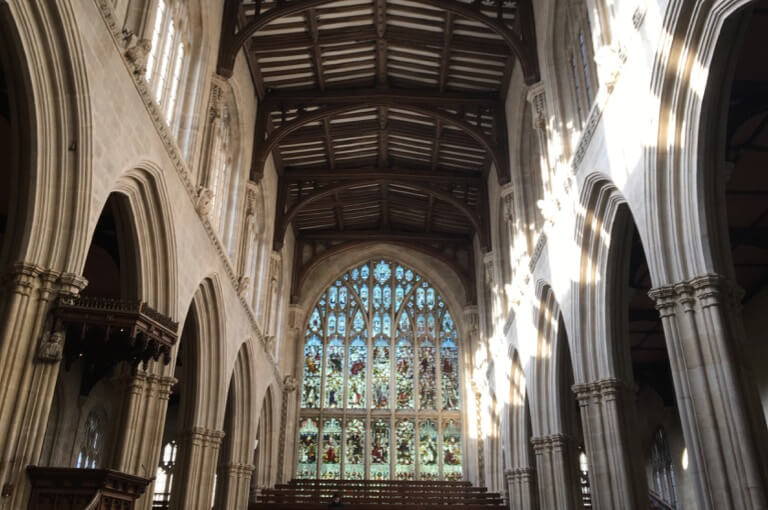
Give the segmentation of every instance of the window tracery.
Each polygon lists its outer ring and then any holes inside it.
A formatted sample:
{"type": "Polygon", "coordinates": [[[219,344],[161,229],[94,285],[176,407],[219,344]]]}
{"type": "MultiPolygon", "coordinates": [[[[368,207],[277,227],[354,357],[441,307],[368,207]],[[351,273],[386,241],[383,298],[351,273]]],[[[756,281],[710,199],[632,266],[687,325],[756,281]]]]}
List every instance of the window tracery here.
{"type": "Polygon", "coordinates": [[[177,442],[173,440],[166,443],[163,448],[160,463],[157,469],[154,483],[153,506],[158,506],[165,509],[170,501],[171,493],[173,482],[177,451],[177,442]]]}
{"type": "Polygon", "coordinates": [[[187,31],[188,19],[187,3],[180,0],[157,0],[154,22],[150,39],[151,43],[146,66],[145,76],[155,99],[165,117],[167,123],[174,131],[178,130],[176,110],[182,80],[185,72],[186,62],[186,56],[189,52],[189,39],[187,31]]]}
{"type": "Polygon", "coordinates": [[[106,412],[101,409],[94,409],[89,414],[84,422],[81,443],[75,465],[76,468],[91,469],[99,467],[101,459],[101,453],[104,446],[104,428],[106,425],[106,412]]]}
{"type": "Polygon", "coordinates": [[[653,491],[672,508],[677,508],[676,482],[673,470],[671,456],[663,428],[659,427],[654,436],[654,440],[651,446],[651,453],[650,457],[651,469],[651,481],[650,485],[653,491]]]}
{"type": "Polygon", "coordinates": [[[570,87],[569,94],[572,98],[574,121],[578,129],[582,128],[586,121],[595,96],[594,86],[596,73],[593,56],[594,52],[592,45],[592,33],[588,13],[582,0],[567,0],[566,13],[567,24],[562,45],[567,67],[567,76],[570,87]]]}
{"type": "Polygon", "coordinates": [[[431,480],[463,478],[463,470],[459,339],[453,317],[439,292],[419,274],[397,262],[375,260],[357,266],[342,275],[327,288],[310,313],[305,332],[303,379],[299,425],[297,475],[302,478],[431,480]]]}

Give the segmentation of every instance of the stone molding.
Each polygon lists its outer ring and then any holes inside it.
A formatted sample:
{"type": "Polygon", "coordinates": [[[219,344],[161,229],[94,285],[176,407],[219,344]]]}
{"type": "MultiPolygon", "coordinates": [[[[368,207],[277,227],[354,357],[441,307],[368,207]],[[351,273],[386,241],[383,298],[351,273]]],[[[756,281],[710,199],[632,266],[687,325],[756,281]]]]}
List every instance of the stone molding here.
{"type": "Polygon", "coordinates": [[[744,295],[743,289],[722,275],[714,274],[706,274],[688,280],[651,289],[648,293],[649,297],[654,300],[662,319],[677,315],[676,306],[680,305],[684,312],[692,311],[697,303],[703,308],[724,305],[739,307],[744,295]]]}
{"type": "Polygon", "coordinates": [[[225,463],[222,470],[231,476],[242,478],[250,478],[250,477],[255,469],[255,465],[250,464],[238,463],[225,463]]]}
{"type": "MultiPolygon", "coordinates": [[[[124,37],[118,24],[108,0],[94,0],[111,36],[116,49],[128,71],[164,146],[168,156],[176,171],[194,207],[207,234],[218,254],[223,266],[236,294],[238,294],[238,276],[227,254],[225,249],[206,214],[204,208],[199,207],[199,192],[192,180],[188,169],[177,143],[164,119],[159,107],[155,102],[142,73],[136,74],[134,65],[124,52],[120,42],[124,37]]],[[[254,313],[244,296],[239,296],[240,302],[263,349],[272,366],[274,376],[278,385],[282,384],[282,375],[273,354],[268,349],[265,336],[262,332],[254,313]]]]}
{"type": "Polygon", "coordinates": [[[535,476],[535,468],[531,467],[516,467],[518,468],[508,469],[504,472],[505,478],[509,484],[520,480],[529,480],[535,476]]]}
{"type": "Polygon", "coordinates": [[[194,427],[186,431],[183,435],[184,439],[192,445],[218,448],[226,434],[222,431],[209,429],[202,427],[194,427]]]}
{"type": "Polygon", "coordinates": [[[564,434],[556,433],[551,435],[534,437],[530,439],[530,441],[536,453],[541,453],[550,452],[556,450],[563,450],[566,446],[572,442],[572,438],[564,434]]]}
{"type": "Polygon", "coordinates": [[[573,384],[572,390],[581,406],[589,405],[590,401],[596,403],[605,400],[615,400],[619,393],[629,392],[634,393],[635,389],[634,385],[630,385],[623,381],[613,378],[609,378],[587,383],[573,384]]]}

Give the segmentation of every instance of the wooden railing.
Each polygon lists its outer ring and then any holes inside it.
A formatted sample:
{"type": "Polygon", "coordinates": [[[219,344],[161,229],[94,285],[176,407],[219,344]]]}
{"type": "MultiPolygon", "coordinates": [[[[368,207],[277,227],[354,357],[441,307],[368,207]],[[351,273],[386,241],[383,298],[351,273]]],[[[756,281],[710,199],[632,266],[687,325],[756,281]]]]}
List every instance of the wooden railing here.
{"type": "Polygon", "coordinates": [[[32,484],[31,496],[29,506],[29,510],[94,510],[133,509],[135,500],[144,493],[151,479],[144,478],[112,470],[102,469],[84,469],[29,466],[27,472],[32,484]]]}

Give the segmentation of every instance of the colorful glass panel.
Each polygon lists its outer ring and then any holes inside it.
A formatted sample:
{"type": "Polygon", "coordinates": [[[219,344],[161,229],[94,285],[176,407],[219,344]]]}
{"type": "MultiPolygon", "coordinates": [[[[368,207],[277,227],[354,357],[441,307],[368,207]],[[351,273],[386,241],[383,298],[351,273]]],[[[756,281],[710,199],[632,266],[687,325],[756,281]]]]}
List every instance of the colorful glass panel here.
{"type": "Polygon", "coordinates": [[[353,268],[332,282],[318,301],[308,318],[305,338],[297,476],[337,479],[421,479],[460,478],[462,473],[461,422],[456,412],[461,408],[459,340],[453,320],[439,292],[412,269],[386,260],[378,259],[353,268]],[[373,412],[395,407],[394,417],[373,412]]]}
{"type": "Polygon", "coordinates": [[[372,407],[379,409],[385,409],[389,407],[391,367],[390,354],[390,346],[389,342],[386,338],[380,337],[374,343],[372,360],[373,364],[372,383],[372,394],[373,398],[372,407]]]}
{"type": "Polygon", "coordinates": [[[365,478],[365,443],[366,433],[364,420],[360,419],[352,419],[347,421],[345,429],[345,443],[344,447],[345,451],[344,460],[344,479],[355,480],[361,480],[365,478]]]}
{"type": "Polygon", "coordinates": [[[317,447],[318,431],[317,420],[310,418],[305,418],[300,421],[297,469],[297,478],[303,478],[312,479],[316,478],[317,472],[317,447]]]}
{"type": "Polygon", "coordinates": [[[415,476],[415,428],[414,421],[409,419],[404,419],[397,422],[395,430],[396,459],[395,468],[395,478],[398,480],[413,480],[415,476]]]}
{"type": "Polygon", "coordinates": [[[459,366],[458,359],[458,348],[455,341],[455,331],[453,327],[453,322],[449,312],[445,312],[442,322],[441,333],[442,338],[440,353],[441,365],[441,398],[443,410],[456,410],[460,409],[459,366]]]}
{"type": "Polygon", "coordinates": [[[347,407],[354,409],[361,409],[366,407],[366,401],[365,397],[366,389],[366,373],[367,351],[367,344],[363,336],[357,336],[350,342],[349,349],[349,367],[347,397],[347,407]]]}
{"type": "Polygon", "coordinates": [[[448,480],[461,480],[463,475],[462,464],[462,450],[460,424],[455,420],[448,420],[443,423],[443,479],[448,480]]]}
{"type": "Polygon", "coordinates": [[[396,346],[396,400],[398,409],[414,409],[414,352],[412,344],[407,337],[401,337],[396,346]]]}
{"type": "Polygon", "coordinates": [[[386,480],[390,479],[390,463],[389,459],[390,439],[390,424],[388,420],[378,419],[374,421],[372,429],[371,454],[370,457],[370,478],[374,480],[386,480]]]}
{"type": "Polygon", "coordinates": [[[324,406],[327,408],[338,408],[342,407],[343,399],[344,360],[344,345],[342,340],[338,338],[334,338],[327,346],[327,354],[325,370],[325,393],[324,406]]]}
{"type": "Polygon", "coordinates": [[[419,367],[418,371],[419,383],[419,409],[424,410],[432,410],[436,408],[436,383],[435,344],[429,336],[423,335],[419,341],[418,351],[419,359],[419,367]]]}
{"type": "Polygon", "coordinates": [[[322,441],[322,451],[320,479],[340,479],[340,470],[342,435],[341,425],[339,419],[326,419],[323,426],[322,441]]]}
{"type": "Polygon", "coordinates": [[[309,332],[309,337],[305,344],[304,356],[304,360],[302,400],[301,404],[302,408],[320,408],[321,380],[321,371],[323,346],[321,340],[316,334],[309,332]]]}
{"type": "Polygon", "coordinates": [[[424,480],[439,480],[439,475],[438,434],[435,422],[430,419],[422,421],[419,426],[419,479],[424,480]]]}

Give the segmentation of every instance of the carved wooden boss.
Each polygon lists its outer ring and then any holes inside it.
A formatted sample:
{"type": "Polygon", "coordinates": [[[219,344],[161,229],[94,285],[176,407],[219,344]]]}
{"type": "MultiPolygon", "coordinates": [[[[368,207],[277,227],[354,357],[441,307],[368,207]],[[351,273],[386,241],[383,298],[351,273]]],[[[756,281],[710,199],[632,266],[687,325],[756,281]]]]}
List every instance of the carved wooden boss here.
{"type": "Polygon", "coordinates": [[[232,74],[236,56],[243,49],[259,100],[250,178],[260,180],[267,165],[274,165],[278,178],[274,249],[281,249],[287,229],[292,226],[295,241],[294,300],[297,284],[311,267],[330,255],[358,244],[379,241],[405,245],[441,259],[453,267],[466,284],[468,296],[473,296],[473,240],[476,235],[482,249],[489,249],[487,177],[494,170],[500,185],[511,182],[505,100],[513,72],[518,67],[528,85],[539,79],[531,0],[347,0],[226,0],[217,73],[228,79],[232,74]]]}

